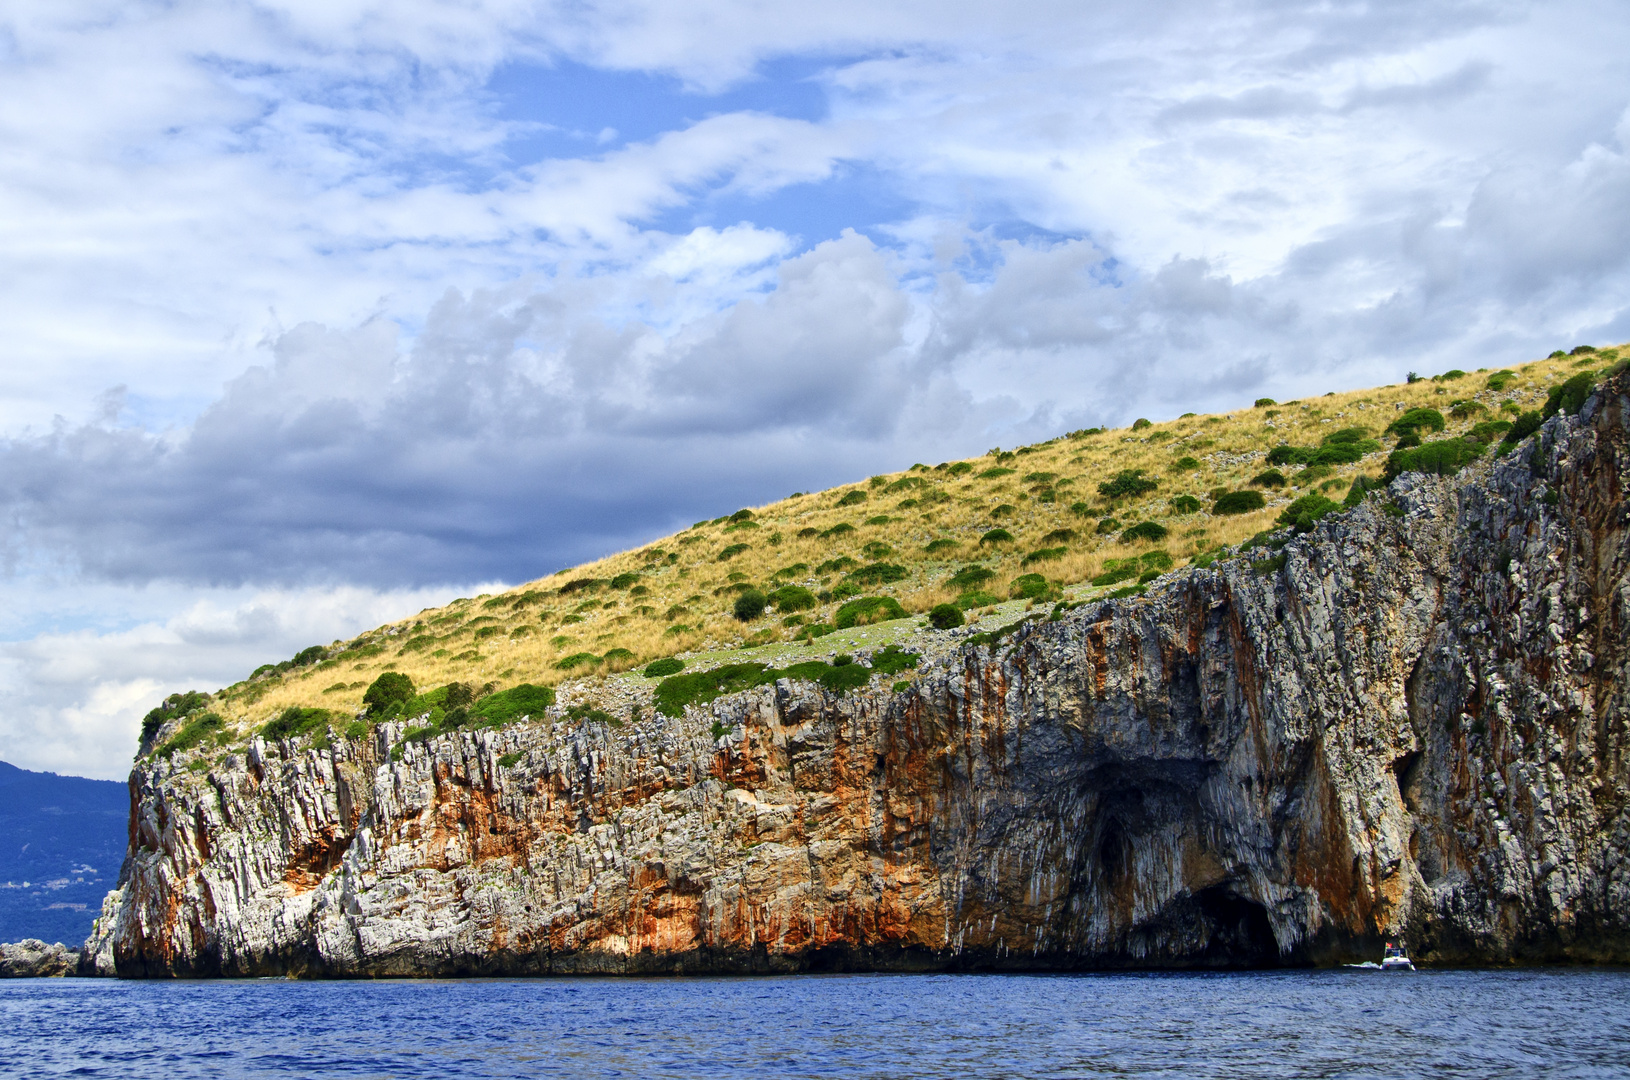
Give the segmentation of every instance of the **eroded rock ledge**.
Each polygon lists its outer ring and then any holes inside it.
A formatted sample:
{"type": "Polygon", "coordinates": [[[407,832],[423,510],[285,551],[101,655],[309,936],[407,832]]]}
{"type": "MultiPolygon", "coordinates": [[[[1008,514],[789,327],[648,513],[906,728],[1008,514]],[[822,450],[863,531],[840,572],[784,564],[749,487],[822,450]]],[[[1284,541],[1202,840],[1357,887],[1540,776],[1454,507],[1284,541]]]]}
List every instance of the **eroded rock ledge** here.
{"type": "Polygon", "coordinates": [[[831,697],[809,684],[780,684],[625,728],[538,723],[440,737],[388,759],[397,728],[322,750],[262,742],[204,775],[145,761],[132,774],[131,854],[85,956],[125,976],[298,974],[316,976],[775,971],[851,968],[918,970],[1301,964],[1375,958],[1383,938],[1402,934],[1422,962],[1630,961],[1625,676],[1630,607],[1626,562],[1627,395],[1622,376],[1508,456],[1447,480],[1414,476],[1285,547],[1283,568],[1258,574],[1242,559],[1172,575],[1145,597],[1092,604],[933,666],[910,690],[831,697]]]}

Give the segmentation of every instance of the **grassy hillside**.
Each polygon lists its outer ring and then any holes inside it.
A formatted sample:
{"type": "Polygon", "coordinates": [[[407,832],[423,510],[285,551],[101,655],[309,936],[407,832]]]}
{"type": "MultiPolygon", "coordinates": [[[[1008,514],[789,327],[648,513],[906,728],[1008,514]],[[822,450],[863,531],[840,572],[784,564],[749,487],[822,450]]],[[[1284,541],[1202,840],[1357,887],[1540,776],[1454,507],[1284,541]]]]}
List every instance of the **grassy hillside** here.
{"type": "Polygon", "coordinates": [[[896,616],[895,626],[920,630],[930,609],[950,603],[974,622],[1023,608],[1136,590],[1143,579],[1232,552],[1272,529],[1312,521],[1347,498],[1357,478],[1379,480],[1398,467],[1453,471],[1472,457],[1497,451],[1513,421],[1523,433],[1546,407],[1574,407],[1579,387],[1618,360],[1618,349],[1577,351],[1510,368],[1446,373],[1398,385],[1278,403],[1266,400],[1232,413],[1067,433],[1043,443],[869,477],[846,486],[722,513],[670,537],[492,595],[459,600],[261,670],[212,696],[172,698],[147,721],[163,752],[239,743],[253,730],[318,733],[329,725],[361,731],[364,692],[384,671],[405,674],[416,691],[458,683],[479,697],[523,683],[547,688],[571,680],[588,692],[604,681],[626,682],[659,657],[687,656],[690,670],[737,655],[790,660],[827,655],[844,636],[827,637],[833,626],[896,616]],[[176,735],[177,717],[195,717],[176,735]]]}

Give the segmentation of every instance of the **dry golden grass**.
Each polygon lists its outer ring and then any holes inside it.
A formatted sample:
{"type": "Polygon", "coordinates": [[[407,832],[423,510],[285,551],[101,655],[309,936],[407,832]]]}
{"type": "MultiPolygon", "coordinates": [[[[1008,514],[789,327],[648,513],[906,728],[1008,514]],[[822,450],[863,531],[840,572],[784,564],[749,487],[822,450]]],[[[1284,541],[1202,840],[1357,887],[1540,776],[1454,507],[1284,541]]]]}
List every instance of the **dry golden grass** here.
{"type": "MultiPolygon", "coordinates": [[[[1507,401],[1525,409],[1539,408],[1550,385],[1610,357],[1560,357],[1524,364],[1503,391],[1488,391],[1483,370],[1448,382],[1427,381],[1343,393],[1214,416],[1191,416],[1143,428],[1061,438],[1006,454],[970,459],[971,473],[919,467],[756,507],[751,525],[718,520],[492,596],[460,600],[364,634],[349,646],[371,652],[228,688],[220,700],[236,721],[258,723],[291,705],[358,711],[365,687],[384,669],[405,672],[419,688],[452,682],[549,684],[692,650],[787,639],[797,632],[772,613],[748,625],[732,618],[733,584],[743,582],[766,589],[785,581],[820,590],[838,584],[841,573],[815,573],[820,564],[840,556],[873,563],[864,546],[881,543],[892,549],[880,559],[911,570],[909,579],[864,591],[893,595],[908,611],[921,612],[957,596],[944,580],[959,567],[978,561],[999,575],[988,588],[1005,597],[1007,580],[1036,571],[1067,587],[1091,579],[1107,561],[1160,546],[1182,563],[1204,548],[1236,544],[1273,525],[1284,503],[1339,478],[1329,496],[1339,501],[1354,475],[1379,475],[1385,452],[1298,487],[1295,466],[1281,469],[1292,481],[1260,512],[1230,517],[1173,513],[1170,499],[1191,494],[1209,508],[1213,489],[1238,490],[1265,467],[1262,454],[1280,442],[1316,446],[1324,434],[1348,426],[1365,426],[1377,438],[1403,407],[1433,406],[1446,414],[1455,400],[1475,397],[1497,417],[1507,401]],[[1164,543],[1126,545],[1092,532],[1104,505],[1096,485],[1122,469],[1141,469],[1160,482],[1158,492],[1121,503],[1114,513],[1123,525],[1156,519],[1171,531],[1164,543]],[[1075,531],[1066,555],[1025,569],[1020,560],[1055,529],[1075,531]],[[602,656],[615,647],[631,652],[619,662],[559,671],[555,664],[578,652],[602,656]],[[638,574],[637,585],[560,594],[561,586],[587,577],[608,582],[621,574],[638,574]],[[1014,535],[1014,543],[981,547],[978,537],[998,524],[1014,535]],[[924,546],[941,537],[958,542],[956,550],[929,555],[924,546]],[[800,531],[824,532],[841,522],[855,528],[839,537],[800,536],[800,531]],[[867,493],[865,501],[845,508],[837,503],[854,490],[867,493]],[[923,486],[889,493],[888,486],[908,476],[923,486]],[[999,465],[1016,471],[997,478],[979,479],[979,473],[999,465]],[[1200,466],[1175,473],[1172,463],[1187,455],[1200,466]],[[1057,474],[1049,485],[1024,479],[1035,472],[1057,474]],[[801,563],[808,569],[772,579],[775,571],[801,563]],[[749,546],[725,560],[719,554],[733,543],[749,546]],[[1071,510],[1086,502],[1093,517],[1071,510]]],[[[835,601],[802,615],[807,622],[830,621],[835,601]]],[[[1478,418],[1450,420],[1446,435],[1466,431],[1478,418]]]]}

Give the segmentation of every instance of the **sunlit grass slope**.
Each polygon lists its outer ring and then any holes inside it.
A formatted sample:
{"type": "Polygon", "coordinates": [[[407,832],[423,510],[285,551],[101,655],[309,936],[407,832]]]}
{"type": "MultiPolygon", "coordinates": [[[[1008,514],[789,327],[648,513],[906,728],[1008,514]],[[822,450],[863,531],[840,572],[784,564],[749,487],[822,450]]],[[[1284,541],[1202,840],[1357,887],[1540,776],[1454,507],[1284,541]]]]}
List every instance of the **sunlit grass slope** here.
{"type": "Polygon", "coordinates": [[[1394,422],[1414,409],[1436,410],[1446,426],[1414,429],[1414,436],[1434,440],[1473,433],[1498,444],[1502,425],[1544,405],[1549,390],[1584,371],[1601,370],[1617,359],[1616,349],[1553,356],[1513,368],[1444,373],[1410,383],[1277,403],[1265,399],[1235,412],[1064,434],[1045,442],[954,462],[923,464],[755,507],[719,507],[719,515],[669,537],[494,594],[459,600],[261,670],[212,696],[223,745],[295,707],[330,710],[341,728],[362,709],[364,690],[384,671],[400,672],[421,689],[459,682],[481,691],[600,678],[665,657],[806,640],[813,649],[854,597],[889,597],[908,615],[951,603],[972,617],[1014,597],[1044,603],[1135,586],[1137,576],[1202,561],[1277,526],[1288,505],[1316,494],[1339,504],[1357,477],[1379,478],[1400,437],[1394,422]]]}

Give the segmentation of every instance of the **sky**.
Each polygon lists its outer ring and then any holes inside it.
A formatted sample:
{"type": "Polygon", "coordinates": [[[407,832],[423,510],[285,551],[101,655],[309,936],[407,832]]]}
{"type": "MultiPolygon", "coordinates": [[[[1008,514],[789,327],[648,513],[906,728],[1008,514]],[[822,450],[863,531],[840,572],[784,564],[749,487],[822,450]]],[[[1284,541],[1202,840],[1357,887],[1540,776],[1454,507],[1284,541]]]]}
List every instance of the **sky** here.
{"type": "Polygon", "coordinates": [[[498,590],[751,504],[1079,429],[1399,381],[1409,372],[1510,365],[1575,345],[1630,340],[1630,9],[1620,0],[892,2],[433,0],[11,0],[0,13],[0,759],[28,768],[122,779],[141,718],[166,692],[228,685],[256,667],[459,596],[498,590]]]}

